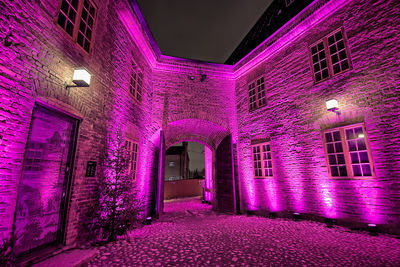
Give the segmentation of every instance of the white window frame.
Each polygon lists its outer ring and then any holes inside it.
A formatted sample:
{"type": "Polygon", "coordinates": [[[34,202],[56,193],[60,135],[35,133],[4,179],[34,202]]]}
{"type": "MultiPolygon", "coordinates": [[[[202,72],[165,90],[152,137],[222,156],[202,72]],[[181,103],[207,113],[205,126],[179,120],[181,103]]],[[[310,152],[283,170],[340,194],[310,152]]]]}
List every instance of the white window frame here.
{"type": "Polygon", "coordinates": [[[247,84],[248,95],[249,101],[249,111],[252,111],[260,108],[266,106],[267,103],[266,98],[265,77],[261,76],[247,84]],[[254,91],[254,95],[255,101],[252,101],[251,96],[249,91],[253,89],[254,91]],[[254,107],[252,107],[252,103],[256,103],[254,107]],[[262,93],[264,94],[262,97],[262,93]]]}
{"type": "MultiPolygon", "coordinates": [[[[322,135],[324,147],[325,156],[328,170],[329,178],[334,179],[372,179],[376,177],[372,156],[371,150],[367,133],[364,123],[358,123],[356,124],[348,125],[346,126],[333,128],[322,131],[322,135]],[[331,165],[329,159],[329,155],[333,155],[332,153],[328,153],[328,145],[325,134],[331,132],[337,132],[338,130],[340,133],[340,141],[342,145],[345,163],[340,165],[345,165],[346,167],[347,176],[332,176],[331,165]],[[353,165],[361,165],[364,163],[353,163],[352,164],[351,153],[356,153],[367,152],[371,175],[369,176],[355,176],[353,170],[353,165]],[[350,151],[348,143],[352,140],[356,140],[364,138],[365,144],[366,149],[362,150],[358,150],[350,151]],[[362,136],[349,140],[346,137],[346,130],[362,127],[362,136]]],[[[365,165],[368,163],[363,164],[365,165]]]]}
{"type": "Polygon", "coordinates": [[[143,90],[143,85],[144,77],[143,72],[139,67],[135,60],[131,59],[131,70],[129,78],[129,91],[132,97],[138,101],[138,102],[142,102],[143,90]]]}
{"type": "MultiPolygon", "coordinates": [[[[95,8],[93,19],[93,23],[91,36],[89,42],[90,42],[89,51],[86,50],[82,45],[78,43],[78,35],[80,31],[80,25],[82,22],[82,12],[84,8],[84,0],[78,0],[78,6],[76,12],[75,20],[73,22],[73,31],[71,36],[67,31],[65,27],[61,26],[58,21],[61,13],[66,17],[66,20],[72,21],[68,18],[68,14],[66,14],[61,10],[62,4],[64,1],[68,2],[70,8],[72,8],[70,4],[71,0],[60,0],[57,12],[57,15],[55,19],[55,24],[60,28],[77,44],[80,49],[84,51],[88,54],[90,54],[92,50],[95,32],[97,18],[98,8],[94,0],[85,0],[95,8]]],[[[84,39],[87,38],[86,34],[82,34],[84,39]]],[[[86,25],[85,32],[87,29],[88,25],[86,25]]],[[[85,24],[87,24],[86,22],[85,20],[85,24]]]]}
{"type": "MultiPolygon", "coordinates": [[[[335,30],[329,33],[329,34],[315,42],[309,46],[309,56],[310,64],[314,82],[316,84],[322,82],[335,76],[348,71],[352,69],[352,64],[348,42],[345,32],[343,27],[335,30]],[[337,65],[337,63],[333,64],[332,57],[339,53],[337,51],[331,54],[328,39],[333,36],[339,32],[341,32],[344,48],[340,51],[345,51],[346,57],[345,61],[344,59],[339,62],[347,61],[348,65],[348,68],[340,71],[341,72],[334,73],[334,65],[337,65]],[[316,73],[321,71],[315,71],[314,67],[314,63],[313,57],[319,55],[316,55],[323,51],[324,51],[325,55],[325,59],[327,63],[327,68],[323,68],[328,70],[328,76],[317,81],[316,77],[316,73]],[[323,50],[319,51],[317,54],[313,54],[312,48],[316,46],[321,43],[323,44],[323,50]]],[[[322,61],[318,60],[318,64],[322,61]]],[[[335,46],[337,43],[335,41],[335,46]]]]}
{"type": "Polygon", "coordinates": [[[251,153],[253,172],[254,178],[273,178],[274,176],[274,166],[273,162],[271,142],[269,141],[267,142],[257,142],[252,144],[251,147],[251,153]],[[260,161],[260,166],[259,168],[255,168],[255,164],[256,162],[260,161]],[[254,159],[256,158],[258,153],[255,150],[259,149],[259,158],[261,159],[254,159]],[[261,174],[260,176],[258,170],[261,169],[261,174]],[[266,148],[269,147],[269,150],[266,148]],[[266,166],[266,164],[268,165],[270,166],[266,166]],[[268,171],[268,173],[265,172],[268,171]],[[269,159],[268,157],[269,154],[269,159]]]}
{"type": "Polygon", "coordinates": [[[127,156],[129,157],[128,162],[127,174],[132,177],[133,180],[136,180],[138,167],[139,149],[139,147],[138,142],[133,141],[131,138],[127,138],[126,137],[124,146],[126,150],[127,156]]]}

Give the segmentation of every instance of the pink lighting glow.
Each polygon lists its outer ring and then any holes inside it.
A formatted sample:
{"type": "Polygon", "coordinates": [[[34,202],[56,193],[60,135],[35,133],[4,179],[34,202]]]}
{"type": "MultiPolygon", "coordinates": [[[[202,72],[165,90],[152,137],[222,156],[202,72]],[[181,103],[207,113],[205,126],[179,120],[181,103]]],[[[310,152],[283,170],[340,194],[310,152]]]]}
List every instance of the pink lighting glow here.
{"type": "Polygon", "coordinates": [[[205,193],[205,200],[211,202],[212,202],[213,196],[213,181],[212,174],[213,170],[212,163],[212,155],[213,153],[211,149],[207,146],[205,146],[205,155],[204,153],[205,159],[205,189],[204,187],[205,193]]]}

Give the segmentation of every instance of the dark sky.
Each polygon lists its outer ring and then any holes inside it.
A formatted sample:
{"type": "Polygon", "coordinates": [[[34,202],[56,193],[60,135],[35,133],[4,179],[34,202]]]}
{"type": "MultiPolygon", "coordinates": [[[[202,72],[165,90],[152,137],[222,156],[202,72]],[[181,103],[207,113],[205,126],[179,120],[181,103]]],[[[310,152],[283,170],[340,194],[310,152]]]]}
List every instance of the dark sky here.
{"type": "Polygon", "coordinates": [[[137,0],[140,8],[148,24],[159,47],[163,54],[178,57],[196,59],[211,62],[223,63],[230,55],[256,22],[272,1],[273,0],[137,0]]]}

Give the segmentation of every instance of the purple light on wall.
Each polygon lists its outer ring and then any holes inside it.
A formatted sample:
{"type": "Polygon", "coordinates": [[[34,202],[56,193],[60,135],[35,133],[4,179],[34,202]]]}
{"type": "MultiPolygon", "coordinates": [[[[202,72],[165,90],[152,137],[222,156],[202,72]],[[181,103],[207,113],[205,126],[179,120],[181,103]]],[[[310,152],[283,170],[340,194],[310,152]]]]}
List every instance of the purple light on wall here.
{"type": "Polygon", "coordinates": [[[277,191],[277,186],[275,178],[266,178],[263,184],[265,192],[267,192],[268,206],[269,211],[273,212],[277,212],[281,210],[280,209],[277,191]]]}
{"type": "Polygon", "coordinates": [[[247,73],[272,56],[278,51],[284,48],[310,29],[319,23],[342,6],[348,1],[342,0],[330,1],[320,8],[319,8],[318,12],[315,12],[289,31],[285,35],[269,46],[261,50],[271,39],[278,35],[300,17],[311,7],[318,3],[320,0],[315,0],[306,8],[289,21],[277,31],[254,49],[237,63],[234,66],[235,71],[234,75],[237,78],[247,73]]]}
{"type": "Polygon", "coordinates": [[[238,159],[238,165],[240,166],[239,171],[240,171],[239,180],[241,184],[241,188],[243,188],[241,197],[244,199],[247,206],[245,207],[249,210],[253,210],[257,209],[258,205],[256,197],[254,176],[252,159],[250,145],[238,143],[238,147],[239,151],[243,151],[241,156],[238,159]],[[242,146],[246,147],[244,150],[242,146]]]}
{"type": "Polygon", "coordinates": [[[204,187],[205,193],[205,200],[211,202],[212,202],[213,196],[212,192],[213,188],[213,184],[212,175],[213,171],[212,170],[212,156],[213,152],[212,151],[209,147],[205,146],[204,148],[205,155],[204,153],[205,159],[205,189],[204,187]]]}
{"type": "MultiPolygon", "coordinates": [[[[312,181],[314,185],[317,195],[317,199],[319,200],[320,214],[324,217],[333,219],[338,218],[336,198],[335,181],[328,177],[327,168],[310,168],[311,174],[312,172],[312,177],[316,177],[317,179],[314,178],[312,181]]],[[[315,162],[320,162],[319,165],[323,165],[326,164],[325,156],[323,148],[319,149],[314,149],[313,154],[311,155],[315,162]]],[[[320,139],[320,135],[318,132],[316,138],[320,139]]]]}
{"type": "Polygon", "coordinates": [[[280,142],[279,144],[275,144],[278,151],[284,151],[279,155],[283,158],[279,159],[281,163],[280,170],[282,177],[285,177],[285,182],[290,193],[289,198],[291,199],[290,203],[290,207],[293,211],[302,213],[305,211],[304,200],[304,187],[303,182],[304,178],[301,169],[301,161],[299,157],[299,153],[302,149],[297,146],[295,139],[289,137],[284,141],[280,142]],[[291,148],[297,151],[293,151],[287,150],[287,148],[291,148]]]}
{"type": "Polygon", "coordinates": [[[381,206],[378,199],[382,198],[379,195],[379,187],[380,189],[379,183],[375,180],[360,180],[358,181],[354,181],[353,185],[355,190],[358,194],[359,202],[360,200],[359,208],[361,212],[361,218],[364,222],[369,223],[373,223],[378,224],[383,222],[383,219],[380,213],[381,206]]]}

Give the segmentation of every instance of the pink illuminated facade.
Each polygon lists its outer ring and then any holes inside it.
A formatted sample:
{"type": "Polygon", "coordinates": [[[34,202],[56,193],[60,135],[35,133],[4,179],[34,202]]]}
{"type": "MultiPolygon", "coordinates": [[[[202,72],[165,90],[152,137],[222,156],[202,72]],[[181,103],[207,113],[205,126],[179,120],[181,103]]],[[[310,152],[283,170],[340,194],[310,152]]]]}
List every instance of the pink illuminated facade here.
{"type": "MultiPolygon", "coordinates": [[[[329,218],[347,226],[364,226],[369,223],[377,224],[383,232],[400,233],[400,52],[398,46],[400,31],[399,1],[337,0],[316,0],[247,55],[234,65],[215,64],[170,57],[161,54],[153,39],[148,34],[137,6],[132,7],[127,0],[108,1],[88,0],[89,12],[93,4],[93,33],[85,32],[85,41],[79,41],[76,28],[71,34],[56,22],[63,1],[54,0],[29,3],[17,0],[10,4],[3,3],[1,17],[0,74],[0,240],[13,234],[25,236],[25,241],[40,240],[34,246],[55,242],[71,245],[79,241],[81,219],[93,200],[93,189],[97,183],[97,173],[89,168],[98,162],[108,139],[120,133],[136,147],[135,182],[146,202],[148,215],[162,215],[163,155],[168,147],[181,141],[195,141],[205,145],[206,173],[206,200],[212,202],[215,210],[222,204],[219,165],[225,159],[217,156],[223,139],[230,138],[231,150],[230,174],[233,182],[232,211],[244,213],[250,211],[260,215],[267,215],[272,212],[286,218],[296,211],[306,218],[318,220],[329,218]],[[84,67],[92,76],[90,87],[65,88],[65,84],[72,84],[73,69],[84,67]],[[251,149],[257,144],[268,144],[270,158],[257,159],[268,175],[255,175],[254,154],[251,149]],[[325,102],[330,99],[338,99],[340,114],[327,111],[325,102]],[[325,138],[336,130],[342,132],[341,141],[325,138]],[[339,174],[341,165],[348,172],[335,176],[335,167],[339,174]],[[353,129],[353,135],[346,136],[346,129],[353,129]],[[26,216],[40,212],[45,217],[26,216]],[[325,47],[315,50],[322,39],[325,47]],[[46,230],[41,225],[53,225],[46,230]],[[324,77],[325,63],[328,73],[324,77]]],[[[21,254],[33,248],[18,244],[21,254]]]]}

